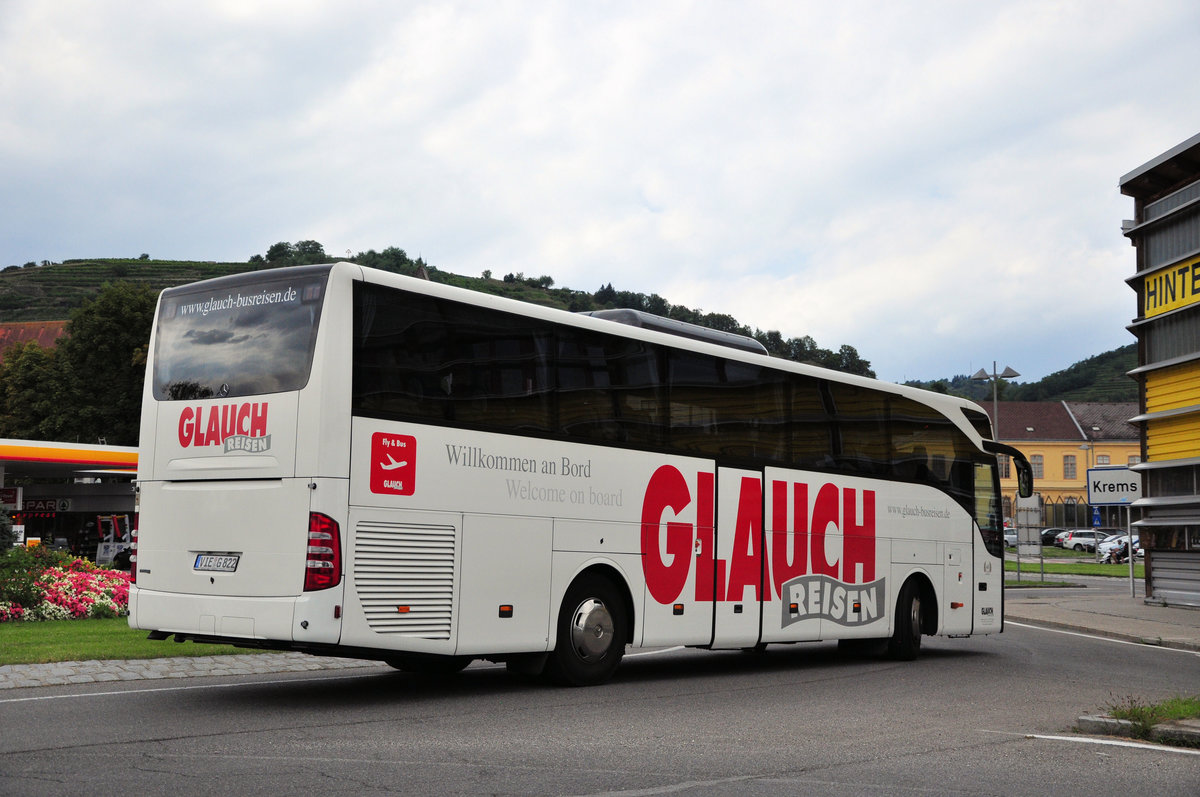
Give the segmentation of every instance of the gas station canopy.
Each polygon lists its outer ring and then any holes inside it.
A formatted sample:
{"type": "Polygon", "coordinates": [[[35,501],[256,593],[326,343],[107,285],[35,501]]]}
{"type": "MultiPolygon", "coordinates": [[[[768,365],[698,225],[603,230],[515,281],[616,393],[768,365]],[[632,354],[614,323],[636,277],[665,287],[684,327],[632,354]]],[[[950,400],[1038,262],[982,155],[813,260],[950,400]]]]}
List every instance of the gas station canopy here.
{"type": "Polygon", "coordinates": [[[137,448],[133,447],[57,442],[31,441],[0,438],[0,487],[8,480],[19,478],[46,479],[70,479],[76,477],[119,476],[137,477],[137,448]]]}

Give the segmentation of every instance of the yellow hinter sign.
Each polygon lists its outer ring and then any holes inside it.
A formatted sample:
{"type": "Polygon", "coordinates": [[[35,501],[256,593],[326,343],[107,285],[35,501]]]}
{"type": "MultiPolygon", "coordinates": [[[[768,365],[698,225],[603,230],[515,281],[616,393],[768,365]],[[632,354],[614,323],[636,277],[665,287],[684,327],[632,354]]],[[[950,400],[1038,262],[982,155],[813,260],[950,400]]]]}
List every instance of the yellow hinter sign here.
{"type": "Polygon", "coordinates": [[[1200,256],[1184,262],[1161,269],[1145,277],[1143,284],[1144,317],[1151,317],[1184,307],[1200,301],[1200,256]]]}

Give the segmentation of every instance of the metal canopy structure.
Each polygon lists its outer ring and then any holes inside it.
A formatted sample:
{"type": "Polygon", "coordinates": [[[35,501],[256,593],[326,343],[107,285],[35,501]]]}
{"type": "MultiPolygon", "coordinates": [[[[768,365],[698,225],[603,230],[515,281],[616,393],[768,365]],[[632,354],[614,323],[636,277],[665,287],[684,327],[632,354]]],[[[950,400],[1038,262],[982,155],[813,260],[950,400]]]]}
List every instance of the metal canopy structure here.
{"type": "Polygon", "coordinates": [[[138,455],[136,447],[80,444],[76,443],[31,441],[0,438],[0,487],[8,480],[19,478],[43,479],[69,479],[77,477],[120,476],[136,477],[138,455]]]}
{"type": "Polygon", "coordinates": [[[1139,200],[1150,201],[1186,183],[1194,181],[1196,173],[1200,173],[1200,133],[1121,177],[1119,183],[1121,193],[1139,200]]]}

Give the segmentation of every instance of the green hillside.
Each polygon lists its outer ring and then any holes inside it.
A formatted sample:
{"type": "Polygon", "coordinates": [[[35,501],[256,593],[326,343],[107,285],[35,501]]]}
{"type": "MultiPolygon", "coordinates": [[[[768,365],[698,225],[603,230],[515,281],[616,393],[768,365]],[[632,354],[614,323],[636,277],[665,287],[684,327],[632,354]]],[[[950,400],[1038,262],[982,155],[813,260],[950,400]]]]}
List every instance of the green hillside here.
{"type": "MultiPolygon", "coordinates": [[[[146,254],[137,259],[71,260],[56,264],[11,266],[0,272],[0,322],[63,320],[84,300],[97,294],[104,283],[130,282],[156,290],[203,279],[270,267],[331,262],[319,241],[301,241],[294,244],[283,242],[272,245],[264,255],[255,255],[246,263],[228,263],[151,260],[146,254]]],[[[744,325],[725,313],[707,313],[680,305],[673,305],[661,296],[616,290],[610,283],[593,292],[554,287],[554,280],[548,276],[528,277],[519,271],[495,279],[489,271],[477,278],[444,272],[418,258],[413,261],[401,248],[391,247],[359,253],[350,260],[358,264],[574,312],[616,308],[628,308],[758,339],[770,354],[860,375],[875,376],[868,361],[861,358],[853,346],[843,345],[836,350],[821,348],[810,336],[786,339],[777,331],[764,331],[744,325]]]]}
{"type": "Polygon", "coordinates": [[[254,269],[257,264],[120,259],[99,259],[95,260],[71,260],[61,263],[28,267],[9,267],[0,273],[0,322],[63,320],[86,299],[95,297],[101,285],[107,282],[126,281],[150,286],[157,291],[167,287],[254,269]]]}
{"type": "MultiPolygon", "coordinates": [[[[0,272],[0,322],[63,320],[86,299],[95,297],[101,285],[121,281],[145,285],[157,291],[177,285],[249,271],[291,264],[296,262],[212,262],[124,259],[78,259],[38,266],[10,267],[0,272]]],[[[363,253],[351,260],[362,264],[411,275],[423,267],[431,280],[533,303],[571,310],[590,309],[595,304],[590,293],[552,287],[554,281],[547,277],[529,279],[520,274],[498,279],[468,277],[441,271],[422,262],[408,260],[401,250],[398,262],[373,252],[363,253]],[[374,263],[372,254],[380,259],[374,263]]],[[[322,256],[320,263],[334,259],[322,256]]]]}
{"type": "MultiPolygon", "coordinates": [[[[332,260],[316,241],[271,246],[266,258],[255,256],[249,263],[180,261],[144,259],[82,259],[39,265],[11,266],[0,272],[0,322],[63,320],[86,299],[96,297],[101,284],[122,281],[146,285],[154,290],[225,275],[283,265],[332,260]]],[[[703,312],[673,304],[658,295],[615,290],[610,283],[593,292],[556,287],[550,276],[526,277],[523,273],[507,274],[500,278],[458,276],[408,257],[402,249],[390,247],[381,251],[361,252],[351,260],[360,264],[411,275],[420,273],[432,280],[523,301],[574,311],[627,307],[760,339],[772,354],[872,376],[868,361],[861,360],[851,345],[836,351],[821,348],[809,337],[784,340],[777,333],[751,328],[724,314],[703,312]]],[[[1001,400],[1050,401],[1136,401],[1136,383],[1125,374],[1136,366],[1136,347],[1132,344],[1084,360],[1034,383],[1001,383],[1001,400]]],[[[979,400],[991,399],[990,385],[961,375],[929,381],[913,381],[908,384],[979,400]]]]}
{"type": "MultiPolygon", "coordinates": [[[[1137,384],[1127,373],[1137,367],[1136,344],[1132,344],[1094,356],[1051,374],[1036,382],[1024,383],[1000,381],[999,400],[1020,401],[1065,401],[1130,402],[1138,400],[1137,384]]],[[[906,384],[981,401],[991,400],[992,392],[990,381],[976,381],[965,375],[957,375],[947,379],[928,381],[911,381],[906,384]]]]}

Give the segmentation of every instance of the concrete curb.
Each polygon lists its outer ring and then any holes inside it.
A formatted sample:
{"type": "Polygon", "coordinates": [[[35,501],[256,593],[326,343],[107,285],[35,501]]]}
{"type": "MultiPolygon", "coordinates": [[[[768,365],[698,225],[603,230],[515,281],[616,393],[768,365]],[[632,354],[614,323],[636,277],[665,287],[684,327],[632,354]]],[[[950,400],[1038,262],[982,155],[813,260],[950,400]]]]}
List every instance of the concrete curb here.
{"type": "MultiPolygon", "coordinates": [[[[1160,723],[1154,726],[1151,732],[1149,741],[1160,743],[1194,747],[1200,747],[1200,720],[1185,720],[1160,723]]],[[[1134,725],[1131,721],[1105,716],[1084,715],[1078,718],[1076,726],[1080,732],[1095,735],[1116,736],[1130,738],[1134,738],[1134,725]]]]}
{"type": "Polygon", "coordinates": [[[1139,644],[1196,652],[1200,652],[1200,644],[1197,640],[1154,636],[1145,636],[1090,627],[1077,623],[1059,622],[1043,618],[1022,616],[1019,612],[1010,611],[1006,611],[1005,620],[1061,630],[1070,631],[1139,644]]]}

